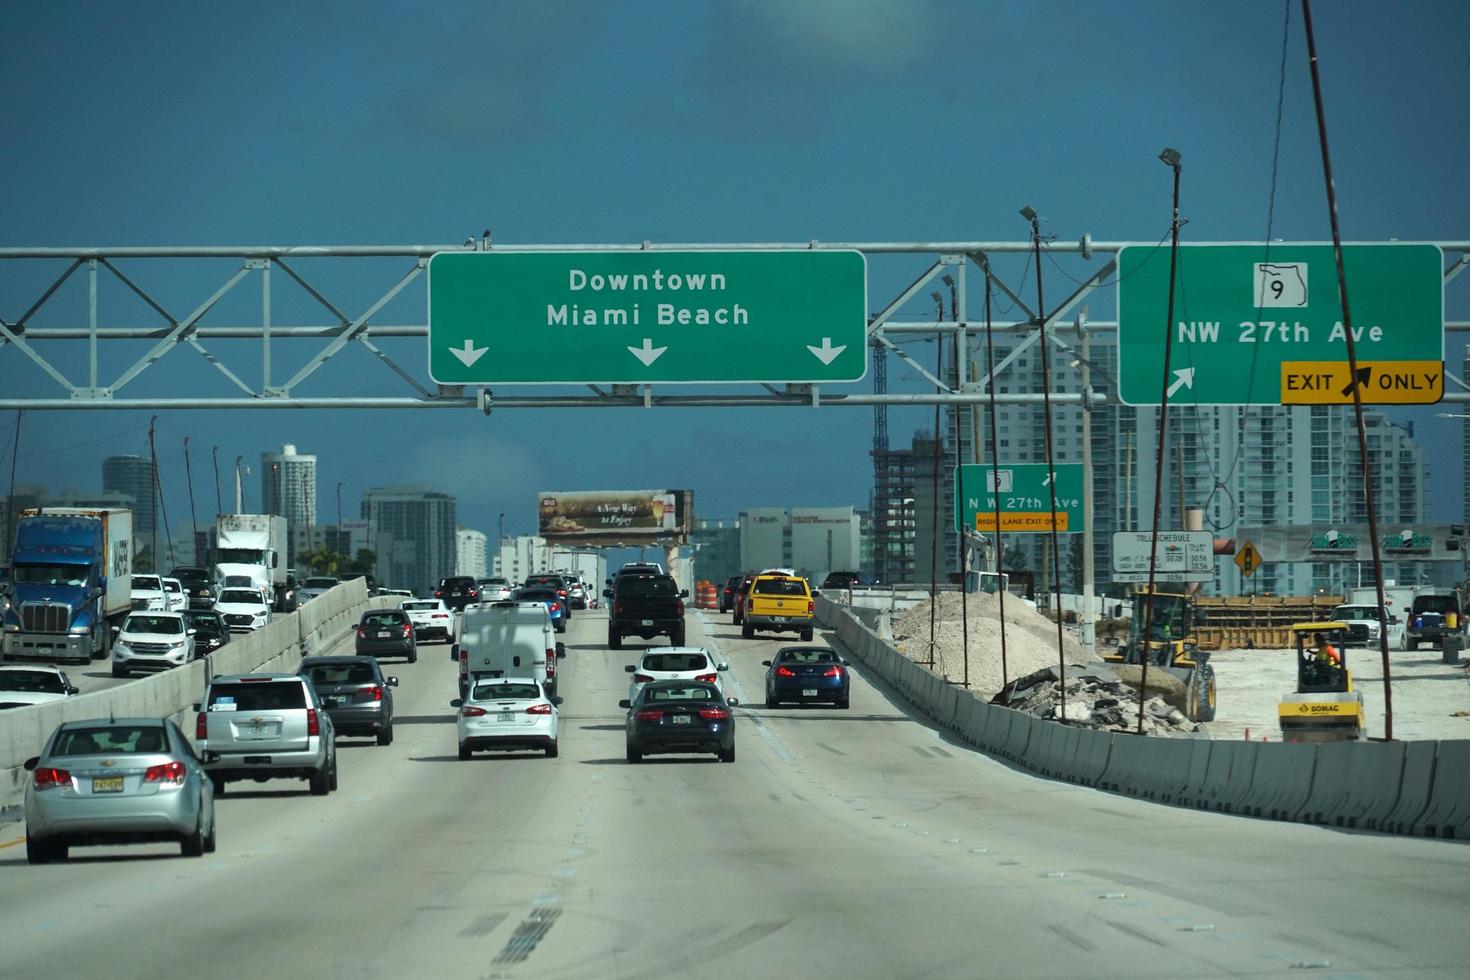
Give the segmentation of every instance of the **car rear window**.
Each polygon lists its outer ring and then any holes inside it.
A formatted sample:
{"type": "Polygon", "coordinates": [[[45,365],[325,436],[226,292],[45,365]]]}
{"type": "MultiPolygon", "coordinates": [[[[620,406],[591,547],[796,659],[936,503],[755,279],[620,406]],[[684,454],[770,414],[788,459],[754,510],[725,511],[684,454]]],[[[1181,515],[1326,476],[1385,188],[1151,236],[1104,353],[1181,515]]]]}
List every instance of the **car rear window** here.
{"type": "Polygon", "coordinates": [[[553,590],[541,588],[528,588],[526,589],[517,590],[514,597],[519,601],[547,601],[554,600],[558,598],[553,590]]]}
{"type": "Polygon", "coordinates": [[[372,665],[364,663],[353,663],[351,664],[334,664],[313,666],[307,669],[307,675],[313,684],[335,685],[340,684],[360,684],[376,682],[377,678],[372,665]]]}
{"type": "Polygon", "coordinates": [[[300,681],[285,680],[262,682],[230,682],[211,685],[207,707],[211,711],[259,711],[301,709],[308,706],[304,686],[300,681]]]}
{"type": "Polygon", "coordinates": [[[834,651],[828,650],[788,650],[780,655],[779,660],[784,663],[806,663],[810,664],[823,663],[835,663],[838,658],[834,651]]]}
{"type": "Polygon", "coordinates": [[[700,670],[708,666],[708,659],[703,653],[686,653],[674,654],[646,654],[643,659],[643,667],[647,670],[667,672],[700,670]]]}
{"type": "Polygon", "coordinates": [[[329,589],[339,584],[339,580],[331,578],[308,578],[303,584],[304,587],[316,589],[321,588],[329,589]]]}
{"type": "Polygon", "coordinates": [[[621,596],[631,598],[668,597],[676,596],[678,591],[674,580],[670,578],[640,577],[620,579],[618,587],[618,591],[621,596]]]}
{"type": "Polygon", "coordinates": [[[168,751],[168,743],[164,729],[158,725],[136,726],[113,725],[90,728],[66,729],[59,734],[50,754],[54,756],[70,756],[100,754],[121,754],[156,753],[168,751]]]}
{"type": "Polygon", "coordinates": [[[182,618],[158,616],[142,616],[134,615],[129,617],[124,625],[124,631],[154,634],[176,634],[184,632],[182,618]]]}
{"type": "Polygon", "coordinates": [[[402,609],[415,611],[436,610],[439,605],[437,601],[418,601],[414,602],[406,602],[402,604],[402,609]]]}
{"type": "Polygon", "coordinates": [[[473,690],[472,699],[477,701],[490,700],[530,700],[540,698],[541,693],[537,685],[520,683],[503,683],[485,682],[477,684],[473,690]]]}
{"type": "Polygon", "coordinates": [[[1414,599],[1412,607],[1413,613],[1430,612],[1442,614],[1458,610],[1458,602],[1454,596],[1421,596],[1414,599]]]}
{"type": "Polygon", "coordinates": [[[803,596],[807,594],[806,583],[802,579],[783,578],[759,579],[754,583],[754,591],[758,594],[766,595],[803,596]]]}
{"type": "Polygon", "coordinates": [[[441,588],[463,588],[475,586],[476,582],[472,577],[459,577],[455,578],[446,578],[441,583],[441,588]]]}
{"type": "Polygon", "coordinates": [[[390,613],[378,613],[365,615],[363,619],[363,625],[370,628],[374,627],[383,628],[402,624],[406,618],[403,614],[396,612],[390,613]]]}
{"type": "Polygon", "coordinates": [[[662,686],[645,688],[645,701],[685,701],[714,700],[717,692],[712,688],[701,684],[691,686],[662,686]]]}

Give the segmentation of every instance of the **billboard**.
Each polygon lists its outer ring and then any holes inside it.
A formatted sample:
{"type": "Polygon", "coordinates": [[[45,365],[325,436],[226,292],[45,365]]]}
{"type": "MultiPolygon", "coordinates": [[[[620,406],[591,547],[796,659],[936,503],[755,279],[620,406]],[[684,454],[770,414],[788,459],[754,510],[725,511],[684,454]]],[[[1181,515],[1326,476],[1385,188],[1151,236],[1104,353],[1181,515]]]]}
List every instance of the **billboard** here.
{"type": "Polygon", "coordinates": [[[555,546],[605,547],[685,544],[693,521],[692,490],[634,490],[630,491],[571,491],[541,492],[538,496],[539,535],[555,546]]]}
{"type": "MultiPolygon", "coordinates": [[[[1367,524],[1345,524],[1335,526],[1239,527],[1234,530],[1236,539],[1253,541],[1264,562],[1363,562],[1372,560],[1372,544],[1367,524]]],[[[1412,526],[1383,521],[1379,527],[1379,549],[1382,560],[1463,561],[1462,543],[1454,532],[1454,525],[1432,524],[1412,526]]]]}

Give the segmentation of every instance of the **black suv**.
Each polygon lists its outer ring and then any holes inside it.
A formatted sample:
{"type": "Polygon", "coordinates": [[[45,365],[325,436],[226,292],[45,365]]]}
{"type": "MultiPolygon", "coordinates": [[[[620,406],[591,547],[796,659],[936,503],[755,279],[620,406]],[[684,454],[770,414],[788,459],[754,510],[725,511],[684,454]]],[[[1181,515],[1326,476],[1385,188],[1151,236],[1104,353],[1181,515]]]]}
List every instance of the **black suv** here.
{"type": "Polygon", "coordinates": [[[187,597],[189,609],[211,609],[216,600],[213,584],[211,570],[203,567],[181,566],[172,569],[168,577],[179,579],[187,597]]]}
{"type": "Polygon", "coordinates": [[[470,576],[443,577],[433,595],[442,601],[450,609],[461,611],[468,605],[479,603],[480,590],[476,579],[470,576]]]}
{"type": "Polygon", "coordinates": [[[641,575],[623,574],[618,576],[612,588],[604,591],[604,596],[612,600],[608,612],[608,647],[619,650],[623,636],[637,635],[645,640],[658,635],[668,635],[673,646],[683,646],[685,642],[684,606],[682,599],[688,596],[687,590],[680,590],[672,577],[665,575],[641,575]]]}

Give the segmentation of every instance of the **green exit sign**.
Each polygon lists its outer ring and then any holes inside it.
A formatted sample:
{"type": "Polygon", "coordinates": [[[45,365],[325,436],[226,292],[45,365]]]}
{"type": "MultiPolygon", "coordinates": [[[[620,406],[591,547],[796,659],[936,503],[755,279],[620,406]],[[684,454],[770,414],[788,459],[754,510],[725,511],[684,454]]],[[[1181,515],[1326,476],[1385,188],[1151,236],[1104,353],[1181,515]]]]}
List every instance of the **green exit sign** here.
{"type": "Polygon", "coordinates": [[[429,262],[429,374],[439,384],[708,383],[813,383],[858,381],[866,374],[867,326],[866,259],[860,251],[816,250],[442,252],[429,262]]]}
{"type": "Polygon", "coordinates": [[[1060,533],[1085,531],[1086,513],[1083,496],[1083,466],[1079,463],[1048,465],[1044,463],[1010,464],[985,464],[968,464],[957,467],[955,473],[955,515],[957,528],[993,534],[997,529],[997,509],[999,513],[999,531],[1003,533],[1049,533],[1052,529],[1052,473],[1055,473],[1056,530],[1060,533]]]}

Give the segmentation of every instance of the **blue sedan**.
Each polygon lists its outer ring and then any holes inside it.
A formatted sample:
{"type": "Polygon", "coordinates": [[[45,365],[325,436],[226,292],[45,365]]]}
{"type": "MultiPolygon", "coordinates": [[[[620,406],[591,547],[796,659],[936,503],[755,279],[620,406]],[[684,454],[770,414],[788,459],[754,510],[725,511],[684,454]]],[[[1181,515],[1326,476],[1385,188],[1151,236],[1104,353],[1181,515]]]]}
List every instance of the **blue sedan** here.
{"type": "Polygon", "coordinates": [[[774,659],[761,662],[769,668],[766,675],[766,708],[775,708],[782,702],[830,702],[840,709],[848,709],[850,681],[848,663],[829,647],[794,646],[779,649],[774,659]]]}
{"type": "Polygon", "coordinates": [[[553,588],[539,587],[524,587],[516,591],[513,597],[514,601],[541,601],[546,605],[551,622],[555,631],[561,633],[566,631],[568,615],[566,600],[553,588]]]}

